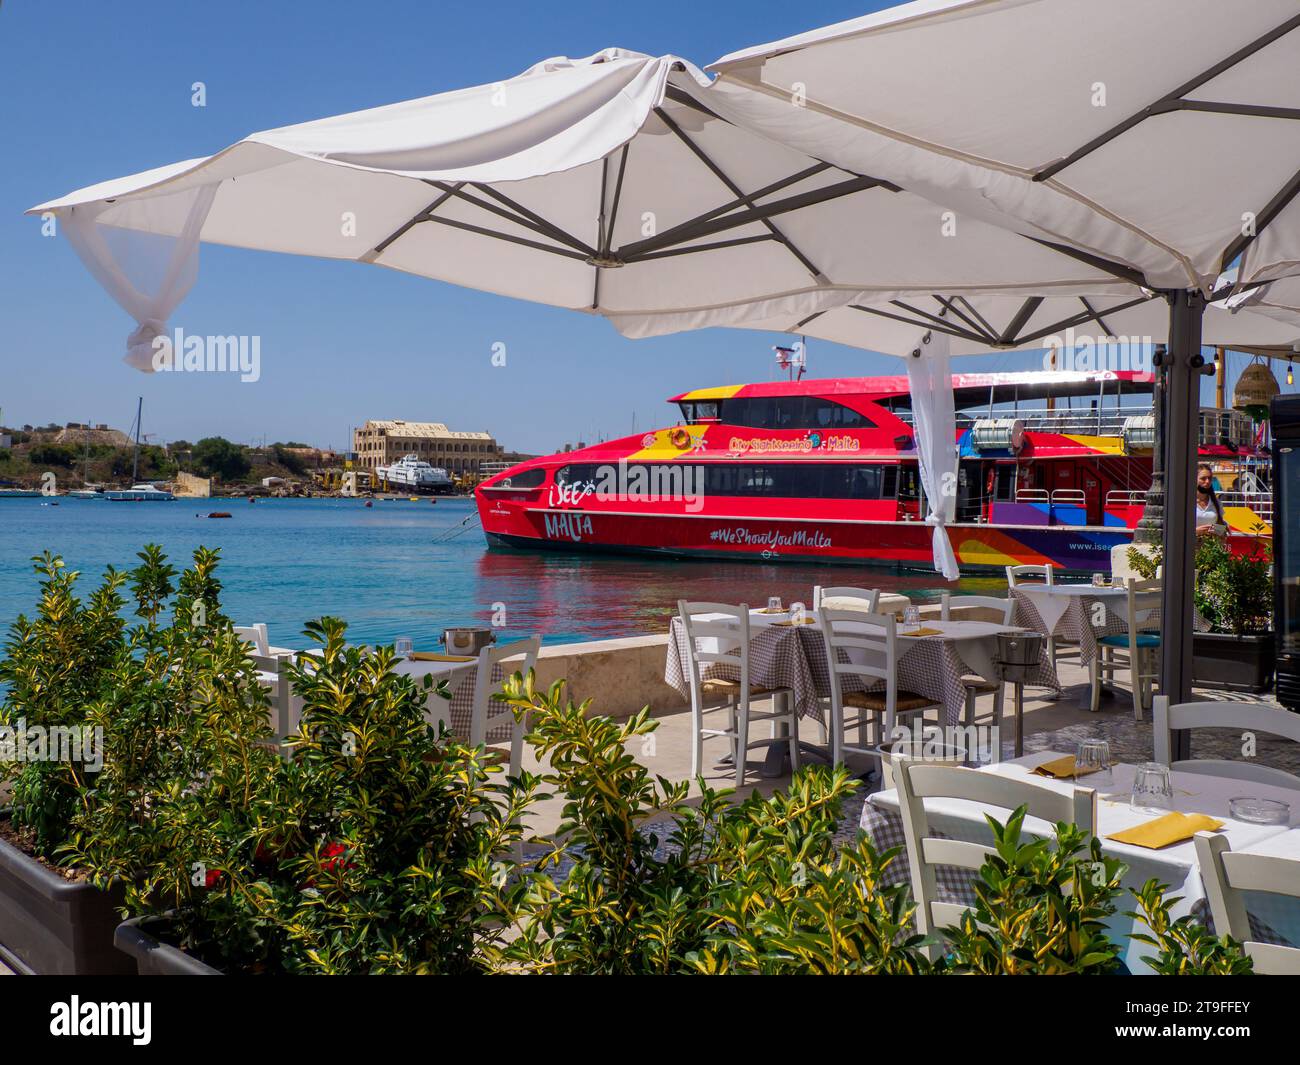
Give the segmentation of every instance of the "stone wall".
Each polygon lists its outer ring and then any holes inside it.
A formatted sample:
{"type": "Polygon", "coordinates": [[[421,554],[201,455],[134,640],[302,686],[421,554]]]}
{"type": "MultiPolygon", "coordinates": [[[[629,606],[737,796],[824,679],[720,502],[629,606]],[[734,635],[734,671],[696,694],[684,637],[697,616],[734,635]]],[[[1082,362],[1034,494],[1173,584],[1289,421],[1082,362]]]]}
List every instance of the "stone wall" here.
{"type": "Polygon", "coordinates": [[[207,498],[211,496],[211,480],[183,472],[179,472],[176,477],[173,491],[177,497],[200,498],[207,498]]]}

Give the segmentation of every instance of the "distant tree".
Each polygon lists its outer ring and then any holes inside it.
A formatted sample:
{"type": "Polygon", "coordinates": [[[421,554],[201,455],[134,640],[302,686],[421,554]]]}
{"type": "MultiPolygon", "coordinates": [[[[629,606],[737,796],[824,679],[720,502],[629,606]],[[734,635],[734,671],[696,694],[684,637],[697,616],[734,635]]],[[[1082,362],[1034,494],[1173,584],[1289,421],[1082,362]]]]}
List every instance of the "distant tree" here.
{"type": "Polygon", "coordinates": [[[299,455],[288,449],[296,445],[274,444],[271,449],[275,462],[294,473],[299,475],[303,474],[306,468],[306,463],[303,456],[299,455]]]}
{"type": "Polygon", "coordinates": [[[173,453],[193,450],[193,444],[186,440],[174,440],[167,445],[167,450],[173,453]]]}
{"type": "Polygon", "coordinates": [[[77,460],[77,451],[69,445],[43,444],[38,444],[29,449],[29,461],[36,466],[54,466],[69,467],[77,460]]]}
{"type": "Polygon", "coordinates": [[[293,448],[300,449],[310,449],[312,445],[300,442],[288,441],[290,442],[278,442],[271,446],[276,447],[293,448]]]}
{"type": "Polygon", "coordinates": [[[221,437],[210,437],[199,440],[193,447],[193,459],[199,469],[211,476],[218,476],[225,482],[236,481],[247,475],[252,467],[242,447],[221,437]]]}

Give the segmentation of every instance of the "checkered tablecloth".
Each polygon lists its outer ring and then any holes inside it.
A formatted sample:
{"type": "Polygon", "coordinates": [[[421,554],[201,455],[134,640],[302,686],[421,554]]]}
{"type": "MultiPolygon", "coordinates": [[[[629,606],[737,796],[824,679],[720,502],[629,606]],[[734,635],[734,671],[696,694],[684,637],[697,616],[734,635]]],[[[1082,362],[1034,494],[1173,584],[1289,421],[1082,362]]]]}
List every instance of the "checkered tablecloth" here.
{"type": "MultiPolygon", "coordinates": [[[[1085,594],[1068,598],[1063,611],[1053,627],[1048,628],[1031,594],[1020,588],[1010,588],[1010,594],[1016,605],[1015,612],[1016,624],[1039,633],[1079,644],[1082,664],[1088,666],[1098,655],[1098,639],[1103,636],[1127,634],[1126,604],[1121,612],[1115,607],[1126,603],[1126,599],[1098,597],[1085,594]]],[[[1159,630],[1159,613],[1151,614],[1151,628],[1159,630]]]]}
{"type": "MultiPolygon", "coordinates": [[[[863,805],[860,826],[877,851],[900,847],[900,852],[884,872],[881,882],[886,886],[901,883],[910,885],[910,867],[902,818],[897,811],[879,808],[868,801],[863,805]]],[[[973,908],[976,902],[974,887],[979,878],[976,871],[950,866],[934,866],[938,901],[973,908]]],[[[1248,913],[1252,937],[1261,942],[1289,946],[1295,945],[1265,920],[1254,913],[1248,913]]],[[[1192,905],[1190,912],[1213,933],[1214,927],[1207,900],[1202,898],[1192,905]]],[[[1136,909],[1136,902],[1127,896],[1119,909],[1136,909]]],[[[926,833],[938,838],[951,838],[948,834],[929,828],[926,833]]],[[[992,843],[991,834],[985,842],[992,843]]]]}
{"type": "MultiPolygon", "coordinates": [[[[821,694],[815,684],[796,626],[774,624],[752,628],[749,650],[750,686],[755,688],[792,690],[795,709],[801,717],[810,716],[819,721],[824,720],[819,701],[821,694]]],[[[686,699],[691,699],[688,669],[689,652],[685,630],[679,617],[671,621],[664,680],[686,699]]],[[[739,650],[735,649],[736,662],[701,663],[701,680],[740,680],[739,650]]]]}
{"type": "MultiPolygon", "coordinates": [[[[825,721],[820,700],[830,697],[830,675],[823,634],[817,625],[792,626],[775,624],[751,629],[750,656],[750,684],[755,687],[792,689],[798,714],[825,721]]],[[[896,672],[899,691],[910,691],[943,706],[945,724],[956,725],[962,721],[966,699],[965,676],[982,674],[988,668],[962,658],[963,639],[936,636],[902,641],[896,672]]],[[[671,624],[664,680],[685,698],[690,699],[685,630],[677,617],[671,624]]],[[[1029,683],[1061,690],[1044,643],[1038,666],[1029,683]]],[[[884,681],[850,675],[841,675],[842,691],[881,691],[886,687],[884,681]]],[[[734,667],[729,663],[709,663],[701,670],[701,679],[739,680],[739,662],[734,667]]],[[[845,650],[839,650],[840,661],[849,663],[845,650]]]]}

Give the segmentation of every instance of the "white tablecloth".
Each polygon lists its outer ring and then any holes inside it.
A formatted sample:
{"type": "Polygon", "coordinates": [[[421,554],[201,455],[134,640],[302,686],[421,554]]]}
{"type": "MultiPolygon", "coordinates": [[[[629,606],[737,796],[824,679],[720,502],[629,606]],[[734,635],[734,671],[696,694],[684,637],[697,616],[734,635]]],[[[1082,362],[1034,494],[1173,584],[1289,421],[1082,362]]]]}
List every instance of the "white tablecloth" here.
{"type": "MultiPolygon", "coordinates": [[[[1175,917],[1187,914],[1205,897],[1194,846],[1190,840],[1155,851],[1111,840],[1104,837],[1153,819],[1160,814],[1131,810],[1130,798],[1135,766],[1116,765],[1109,783],[1096,774],[1080,778],[1077,784],[1035,775],[1030,771],[1038,764],[1061,756],[1061,752],[1039,752],[980,770],[1028,780],[1064,793],[1076,786],[1093,788],[1097,793],[1096,834],[1101,837],[1103,852],[1124,861],[1129,867],[1122,885],[1136,889],[1153,877],[1171,886],[1167,894],[1183,896],[1172,912],[1175,917]]],[[[1207,814],[1225,821],[1223,830],[1233,850],[1274,853],[1300,857],[1300,831],[1286,826],[1262,826],[1232,820],[1228,815],[1228,800],[1243,794],[1281,799],[1292,804],[1293,824],[1300,812],[1300,792],[1224,778],[1177,772],[1170,774],[1174,790],[1173,809],[1207,814]]],[[[929,800],[926,804],[931,831],[971,842],[992,843],[992,837],[984,817],[986,813],[1004,822],[1009,812],[962,800],[929,800]]],[[[898,845],[891,836],[894,820],[901,839],[901,823],[896,790],[874,793],[864,807],[862,825],[879,842],[898,845]]],[[[1283,900],[1276,909],[1261,911],[1252,905],[1252,914],[1289,935],[1299,915],[1283,900]]],[[[1108,924],[1117,936],[1129,936],[1135,923],[1123,913],[1137,906],[1130,895],[1120,899],[1119,911],[1108,924]]],[[[1147,971],[1140,957],[1152,949],[1130,940],[1125,960],[1133,972],[1147,971]]],[[[1050,825],[1028,818],[1025,828],[1037,834],[1050,834],[1050,825]]],[[[900,856],[902,875],[906,876],[905,856],[900,856]]]]}

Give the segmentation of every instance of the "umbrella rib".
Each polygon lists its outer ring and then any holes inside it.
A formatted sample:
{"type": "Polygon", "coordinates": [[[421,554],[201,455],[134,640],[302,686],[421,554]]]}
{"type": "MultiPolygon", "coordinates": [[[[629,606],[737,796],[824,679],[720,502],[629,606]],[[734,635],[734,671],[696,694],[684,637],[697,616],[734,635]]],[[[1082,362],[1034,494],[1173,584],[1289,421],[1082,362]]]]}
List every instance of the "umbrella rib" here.
{"type": "MultiPolygon", "coordinates": [[[[941,325],[951,325],[951,320],[931,313],[900,300],[891,300],[889,304],[900,308],[912,314],[923,317],[931,323],[941,325]]],[[[986,334],[958,312],[959,316],[971,326],[972,335],[977,335],[982,342],[996,343],[996,337],[986,334]]],[[[943,303],[941,297],[939,302],[943,303]]]]}
{"type": "MultiPolygon", "coordinates": [[[[1090,311],[1081,313],[1059,321],[1028,335],[1016,338],[1015,343],[1021,346],[1050,335],[1054,333],[1091,320],[1095,317],[1095,312],[1090,311]]],[[[1137,297],[1129,301],[1107,310],[1107,314],[1116,314],[1161,297],[1158,295],[1137,297]]]]}
{"type": "Polygon", "coordinates": [[[1139,287],[1150,287],[1143,273],[1128,266],[1079,249],[1040,238],[1027,236],[1027,238],[1043,246],[1101,270],[1139,287]]]}
{"type": "MultiPolygon", "coordinates": [[[[692,220],[652,237],[626,245],[618,252],[624,258],[634,255],[761,221],[773,216],[801,209],[881,185],[875,178],[858,177],[830,186],[795,195],[766,205],[757,205],[740,214],[732,214],[702,222],[692,220]]],[[[789,248],[789,241],[778,232],[774,236],[789,248]]]]}
{"type": "Polygon", "coordinates": [[[932,298],[938,302],[942,309],[940,316],[950,311],[969,325],[973,331],[986,336],[990,343],[997,343],[997,334],[987,322],[967,301],[963,300],[971,315],[962,312],[957,305],[957,299],[949,299],[937,294],[932,294],[932,298]]]}
{"type": "Polygon", "coordinates": [[[979,311],[975,307],[965,295],[956,295],[953,299],[954,304],[959,303],[965,306],[969,312],[981,325],[984,331],[991,337],[996,339],[997,335],[997,331],[979,311]]]}
{"type": "Polygon", "coordinates": [[[519,236],[503,233],[465,222],[433,215],[422,220],[432,222],[484,236],[497,239],[557,255],[586,262],[590,257],[581,252],[546,244],[519,236]]]}
{"type": "Polygon", "coordinates": [[[1269,202],[1256,217],[1253,231],[1249,236],[1240,235],[1225,249],[1221,261],[1220,270],[1225,270],[1248,247],[1256,240],[1259,234],[1275,219],[1300,192],[1300,171],[1298,171],[1269,202]]]}
{"type": "Polygon", "coordinates": [[[414,216],[368,252],[360,258],[363,262],[373,262],[393,243],[416,225],[425,220],[439,207],[453,196],[453,192],[449,189],[420,212],[414,216]]]}
{"type": "Polygon", "coordinates": [[[827,311],[819,310],[795,323],[794,329],[801,329],[819,317],[825,314],[827,311]]]}
{"type": "Polygon", "coordinates": [[[999,336],[999,342],[1005,344],[1012,343],[1019,332],[1027,323],[1043,302],[1044,297],[1038,296],[1028,297],[999,336]]]}
{"type": "Polygon", "coordinates": [[[621,256],[622,262],[632,264],[699,252],[719,250],[744,245],[778,240],[778,238],[766,233],[752,236],[689,246],[681,246],[643,253],[633,256],[621,256]]]}
{"type": "Polygon", "coordinates": [[[473,196],[458,186],[454,188],[443,181],[429,180],[428,184],[440,189],[451,190],[453,195],[475,206],[542,235],[547,236],[580,252],[590,258],[596,252],[580,240],[487,185],[471,182],[473,188],[505,204],[512,210],[507,210],[473,196]]]}
{"type": "Polygon", "coordinates": [[[936,330],[951,336],[979,343],[988,343],[988,339],[954,325],[949,321],[933,316],[927,316],[934,318],[934,322],[920,322],[902,315],[892,313],[879,308],[855,304],[850,304],[850,309],[873,315],[898,321],[918,328],[936,330]]]}
{"type": "MultiPolygon", "coordinates": [[[[656,107],[655,112],[670,130],[736,197],[745,197],[744,193],[704,151],[692,141],[674,120],[660,107],[656,107]]],[[[815,280],[820,281],[828,280],[818,267],[801,251],[790,240],[769,218],[764,216],[756,219],[762,223],[799,261],[815,280]]],[[[747,206],[754,208],[753,197],[746,198],[747,206]]]]}
{"type": "MultiPolygon", "coordinates": [[[[614,195],[607,226],[601,244],[600,253],[602,257],[608,258],[613,237],[613,233],[619,209],[629,149],[629,144],[624,144],[621,151],[620,162],[615,184],[614,195]]],[[[602,180],[602,215],[603,213],[604,184],[602,180]]]]}
{"type": "Polygon", "coordinates": [[[1293,120],[1300,120],[1300,108],[1281,107],[1265,105],[1243,104],[1196,100],[1178,100],[1174,109],[1247,116],[1293,120]]]}
{"type": "Polygon", "coordinates": [[[1064,158],[1052,163],[1033,174],[1032,180],[1039,182],[1047,180],[1117,138],[1149,117],[1177,107],[1179,101],[1189,93],[1261,50],[1300,25],[1300,15],[1296,15],[1195,77],[1184,83],[1139,112],[1132,115],[1099,135],[1064,158]]]}
{"type": "Polygon", "coordinates": [[[1101,326],[1104,331],[1106,336],[1112,336],[1113,334],[1108,325],[1101,315],[1095,310],[1086,297],[1080,296],[1080,301],[1090,314],[1095,321],[1101,326]]]}

